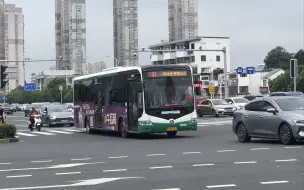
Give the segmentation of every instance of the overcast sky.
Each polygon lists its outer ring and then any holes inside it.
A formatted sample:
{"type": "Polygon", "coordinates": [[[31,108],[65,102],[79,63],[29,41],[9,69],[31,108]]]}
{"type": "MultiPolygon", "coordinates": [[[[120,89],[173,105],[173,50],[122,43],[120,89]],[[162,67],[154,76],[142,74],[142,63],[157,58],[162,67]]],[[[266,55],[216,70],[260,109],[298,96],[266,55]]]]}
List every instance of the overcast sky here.
{"type": "MultiPolygon", "coordinates": [[[[289,51],[293,53],[304,46],[304,0],[199,0],[199,36],[226,36],[231,38],[231,69],[240,66],[261,64],[269,50],[279,45],[284,47],[289,51]]],[[[7,3],[12,3],[22,8],[25,18],[25,57],[32,59],[55,59],[55,0],[6,0],[7,3]]],[[[113,57],[113,29],[112,0],[86,0],[87,20],[87,61],[92,62],[99,61],[103,61],[113,64],[108,56],[113,57]]],[[[138,0],[139,24],[139,47],[147,47],[152,44],[159,43],[161,39],[168,40],[168,21],[167,17],[168,13],[167,6],[168,0],[138,0]]],[[[27,81],[31,72],[39,72],[49,68],[52,63],[29,63],[26,67],[26,71],[27,81]]],[[[140,60],[141,64],[148,64],[149,59],[149,55],[140,54],[140,60]]]]}

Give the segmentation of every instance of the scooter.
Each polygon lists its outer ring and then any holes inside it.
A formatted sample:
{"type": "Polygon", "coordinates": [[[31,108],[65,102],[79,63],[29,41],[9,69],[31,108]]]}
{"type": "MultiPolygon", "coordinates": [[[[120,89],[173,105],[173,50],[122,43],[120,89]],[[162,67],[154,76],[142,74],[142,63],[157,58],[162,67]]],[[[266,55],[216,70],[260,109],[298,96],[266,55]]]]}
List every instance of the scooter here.
{"type": "Polygon", "coordinates": [[[35,124],[34,122],[33,126],[29,120],[29,128],[32,132],[35,128],[37,131],[41,131],[42,124],[41,120],[41,116],[39,115],[32,115],[33,118],[34,116],[35,124]]]}

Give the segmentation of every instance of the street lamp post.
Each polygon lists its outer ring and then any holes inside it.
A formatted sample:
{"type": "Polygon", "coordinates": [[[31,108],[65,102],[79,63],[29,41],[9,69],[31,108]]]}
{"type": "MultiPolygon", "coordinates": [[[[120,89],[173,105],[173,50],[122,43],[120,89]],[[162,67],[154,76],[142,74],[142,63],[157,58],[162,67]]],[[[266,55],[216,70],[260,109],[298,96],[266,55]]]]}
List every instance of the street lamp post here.
{"type": "Polygon", "coordinates": [[[65,66],[62,67],[65,68],[65,73],[66,85],[66,89],[68,89],[68,79],[67,74],[68,68],[65,66]]]}

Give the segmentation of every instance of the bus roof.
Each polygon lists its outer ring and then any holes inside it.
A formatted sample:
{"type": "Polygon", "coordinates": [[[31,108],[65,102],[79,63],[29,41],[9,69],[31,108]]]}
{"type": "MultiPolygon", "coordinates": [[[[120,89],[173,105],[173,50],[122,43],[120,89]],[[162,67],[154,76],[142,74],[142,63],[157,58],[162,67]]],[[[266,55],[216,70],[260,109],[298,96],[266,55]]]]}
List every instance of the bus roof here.
{"type": "Polygon", "coordinates": [[[90,79],[95,78],[101,76],[105,76],[121,72],[133,70],[139,70],[144,69],[155,68],[159,67],[164,68],[181,67],[185,67],[186,66],[190,67],[190,65],[186,64],[176,64],[174,65],[146,65],[142,66],[124,67],[115,67],[102,70],[102,72],[100,72],[92,74],[81,76],[74,78],[74,81],[90,79]]]}

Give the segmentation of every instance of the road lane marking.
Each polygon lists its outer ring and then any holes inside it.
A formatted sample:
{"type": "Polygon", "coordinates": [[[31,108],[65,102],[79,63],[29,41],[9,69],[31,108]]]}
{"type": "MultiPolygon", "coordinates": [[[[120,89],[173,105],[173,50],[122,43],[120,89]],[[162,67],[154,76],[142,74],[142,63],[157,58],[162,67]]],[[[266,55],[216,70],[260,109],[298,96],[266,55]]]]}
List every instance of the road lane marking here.
{"type": "Polygon", "coordinates": [[[12,163],[0,163],[0,165],[10,165],[12,163]]]}
{"type": "Polygon", "coordinates": [[[288,159],[284,160],[275,160],[275,162],[293,162],[298,160],[296,159],[288,159]]]}
{"type": "Polygon", "coordinates": [[[294,146],[292,147],[285,147],[283,148],[290,149],[295,149],[304,148],[301,146],[294,146]]]}
{"type": "Polygon", "coordinates": [[[151,156],[162,156],[166,154],[147,154],[146,156],[150,157],[151,156]]]}
{"type": "Polygon", "coordinates": [[[69,172],[65,173],[55,173],[55,175],[70,175],[81,174],[81,172],[69,172]]]}
{"type": "Polygon", "coordinates": [[[52,160],[39,160],[41,161],[38,160],[36,161],[31,161],[31,163],[43,163],[52,162],[52,160]]]}
{"type": "Polygon", "coordinates": [[[27,177],[31,177],[33,175],[18,175],[16,176],[6,176],[6,178],[20,178],[27,177]]]}
{"type": "Polygon", "coordinates": [[[270,181],[266,182],[261,182],[259,183],[265,185],[270,184],[276,184],[289,183],[289,181],[270,181]]]}
{"type": "Polygon", "coordinates": [[[208,164],[194,164],[193,167],[197,167],[210,166],[214,166],[216,164],[210,163],[208,164]]]}
{"type": "Polygon", "coordinates": [[[243,162],[232,162],[235,164],[256,164],[258,162],[254,161],[247,161],[243,162]]]}
{"type": "Polygon", "coordinates": [[[103,170],[103,172],[112,172],[123,171],[127,171],[127,169],[116,169],[114,170],[103,170]]]}
{"type": "Polygon", "coordinates": [[[56,134],[45,132],[37,131],[33,131],[32,133],[46,135],[51,136],[52,135],[56,135],[56,134]]]}
{"type": "Polygon", "coordinates": [[[92,158],[77,158],[73,159],[69,159],[72,161],[81,161],[90,160],[92,158]]]}
{"type": "Polygon", "coordinates": [[[253,148],[250,150],[269,150],[269,148],[253,148]]]}
{"type": "Polygon", "coordinates": [[[201,154],[201,152],[183,152],[182,154],[184,155],[191,154],[201,154]]]}
{"type": "Polygon", "coordinates": [[[208,125],[221,124],[232,124],[232,121],[222,121],[218,122],[204,122],[196,123],[199,125],[208,125]]]}
{"type": "Polygon", "coordinates": [[[217,188],[230,187],[236,187],[236,185],[234,184],[226,184],[224,185],[219,185],[205,186],[208,188],[217,188]]]}
{"type": "Polygon", "coordinates": [[[237,150],[218,150],[220,151],[216,151],[220,153],[221,152],[233,152],[237,150]]]}
{"type": "Polygon", "coordinates": [[[123,158],[127,158],[129,156],[117,156],[115,157],[107,157],[110,159],[114,159],[123,158]]]}
{"type": "Polygon", "coordinates": [[[82,132],[79,130],[73,129],[63,128],[62,130],[70,132],[82,132]]]}
{"type": "Polygon", "coordinates": [[[61,131],[57,130],[53,130],[47,129],[46,131],[55,133],[66,134],[75,134],[73,132],[61,131]]]}
{"type": "Polygon", "coordinates": [[[182,190],[179,188],[168,188],[166,189],[152,189],[155,190],[182,190]]]}
{"type": "Polygon", "coordinates": [[[16,134],[18,134],[20,136],[29,136],[34,137],[32,136],[37,136],[37,135],[25,133],[21,132],[17,132],[16,134]]]}
{"type": "Polygon", "coordinates": [[[173,166],[158,166],[156,167],[150,167],[150,169],[162,169],[169,168],[173,168],[173,166]]]}

